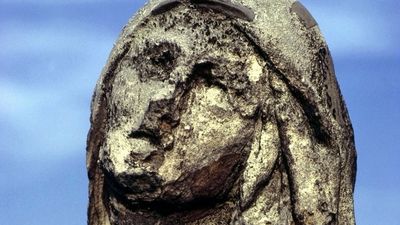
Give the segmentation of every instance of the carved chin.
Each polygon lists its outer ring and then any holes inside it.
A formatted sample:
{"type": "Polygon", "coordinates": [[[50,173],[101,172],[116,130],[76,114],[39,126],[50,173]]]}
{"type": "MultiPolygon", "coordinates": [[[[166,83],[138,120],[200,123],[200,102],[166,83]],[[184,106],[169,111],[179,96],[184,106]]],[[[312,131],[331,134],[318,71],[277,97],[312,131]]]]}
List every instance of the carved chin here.
{"type": "Polygon", "coordinates": [[[204,167],[189,171],[182,171],[181,175],[177,180],[166,183],[158,173],[142,170],[137,170],[132,173],[124,172],[117,174],[109,174],[109,179],[117,182],[109,182],[114,184],[113,190],[120,194],[124,193],[124,196],[133,203],[138,202],[152,202],[159,201],[169,203],[187,203],[193,201],[221,198],[230,191],[239,173],[239,167],[241,155],[237,153],[222,155],[218,160],[211,162],[204,167]]]}

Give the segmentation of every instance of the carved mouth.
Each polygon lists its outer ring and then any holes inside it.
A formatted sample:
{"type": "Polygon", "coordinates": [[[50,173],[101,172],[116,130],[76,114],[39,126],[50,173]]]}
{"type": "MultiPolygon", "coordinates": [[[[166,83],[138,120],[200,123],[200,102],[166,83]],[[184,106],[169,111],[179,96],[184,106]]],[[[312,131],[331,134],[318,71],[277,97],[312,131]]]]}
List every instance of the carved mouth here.
{"type": "Polygon", "coordinates": [[[161,138],[159,134],[158,136],[155,132],[148,130],[136,130],[129,134],[129,138],[137,139],[148,140],[151,144],[156,145],[160,145],[161,143],[161,138]]]}

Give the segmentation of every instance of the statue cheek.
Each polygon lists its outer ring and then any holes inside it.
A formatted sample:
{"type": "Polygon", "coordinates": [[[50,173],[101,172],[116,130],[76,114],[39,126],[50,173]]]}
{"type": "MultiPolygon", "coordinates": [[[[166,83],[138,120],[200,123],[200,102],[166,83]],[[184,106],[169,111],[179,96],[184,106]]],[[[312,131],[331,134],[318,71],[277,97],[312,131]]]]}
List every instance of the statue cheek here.
{"type": "Polygon", "coordinates": [[[212,197],[216,196],[220,193],[223,192],[231,187],[233,178],[236,174],[234,171],[240,160],[241,155],[237,153],[226,155],[216,161],[205,167],[197,171],[194,177],[193,182],[191,185],[193,195],[197,197],[212,197]]]}
{"type": "Polygon", "coordinates": [[[224,156],[202,168],[190,172],[185,178],[178,182],[172,183],[165,187],[162,198],[167,201],[172,200],[177,200],[182,203],[189,202],[198,199],[203,200],[216,198],[224,195],[231,190],[234,182],[237,178],[239,174],[238,171],[238,166],[241,162],[242,155],[237,153],[233,153],[224,156]],[[181,187],[189,187],[188,189],[184,189],[181,187]]]}

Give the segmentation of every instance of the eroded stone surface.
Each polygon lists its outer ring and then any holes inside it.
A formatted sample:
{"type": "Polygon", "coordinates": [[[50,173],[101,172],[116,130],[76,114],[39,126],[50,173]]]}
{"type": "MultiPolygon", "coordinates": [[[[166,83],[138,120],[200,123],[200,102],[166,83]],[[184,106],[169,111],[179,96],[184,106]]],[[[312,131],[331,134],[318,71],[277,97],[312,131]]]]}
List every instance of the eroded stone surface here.
{"type": "Polygon", "coordinates": [[[353,133],[346,109],[339,91],[328,49],[318,29],[303,9],[299,11],[299,4],[288,0],[262,1],[164,1],[152,0],[127,25],[115,46],[98,82],[92,104],[91,128],[88,139],[87,163],[90,182],[89,224],[297,224],[354,224],[352,196],[355,176],[355,154],[353,133]]]}

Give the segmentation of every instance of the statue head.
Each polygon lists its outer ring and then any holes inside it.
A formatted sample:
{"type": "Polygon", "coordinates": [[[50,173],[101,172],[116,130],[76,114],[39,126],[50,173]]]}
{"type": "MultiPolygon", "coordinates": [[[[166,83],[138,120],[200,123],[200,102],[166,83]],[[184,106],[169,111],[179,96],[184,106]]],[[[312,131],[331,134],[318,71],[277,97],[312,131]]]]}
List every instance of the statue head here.
{"type": "MultiPolygon", "coordinates": [[[[128,24],[114,49],[98,83],[92,105],[92,128],[89,138],[89,151],[88,160],[89,174],[102,173],[102,183],[93,185],[103,190],[99,199],[108,202],[105,207],[110,209],[106,216],[110,221],[137,217],[137,212],[151,211],[155,221],[163,215],[174,215],[174,209],[212,207],[222,204],[230,220],[241,221],[245,223],[261,219],[270,219],[277,209],[272,208],[287,201],[287,206],[281,206],[280,214],[287,216],[287,221],[316,222],[317,216],[328,222],[339,218],[338,199],[332,199],[331,191],[340,192],[340,182],[341,168],[346,168],[342,153],[349,154],[342,133],[351,133],[347,115],[336,83],[329,53],[314,21],[299,3],[292,4],[289,11],[281,11],[291,17],[290,21],[282,20],[280,26],[273,25],[251,5],[212,0],[206,1],[153,1],[128,24]],[[300,31],[291,32],[293,26],[300,31]]],[[[271,6],[258,3],[272,12],[271,6]]]]}

